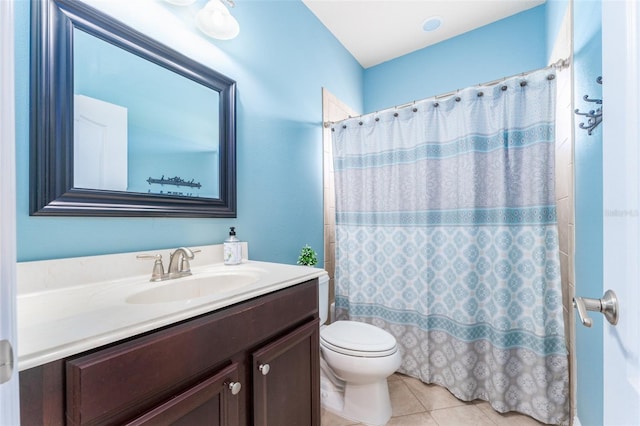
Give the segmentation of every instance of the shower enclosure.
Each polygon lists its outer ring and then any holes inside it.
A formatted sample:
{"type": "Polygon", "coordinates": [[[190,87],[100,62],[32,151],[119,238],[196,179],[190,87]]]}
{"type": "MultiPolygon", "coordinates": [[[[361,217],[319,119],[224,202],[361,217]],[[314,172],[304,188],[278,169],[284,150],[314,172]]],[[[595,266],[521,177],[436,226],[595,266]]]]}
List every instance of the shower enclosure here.
{"type": "Polygon", "coordinates": [[[336,201],[336,317],[370,322],[394,334],[404,354],[400,372],[446,387],[461,400],[486,399],[498,412],[520,411],[546,423],[565,424],[569,417],[569,378],[562,295],[555,188],[555,124],[556,74],[552,68],[505,80],[494,85],[469,88],[444,97],[341,121],[332,125],[336,201]]]}

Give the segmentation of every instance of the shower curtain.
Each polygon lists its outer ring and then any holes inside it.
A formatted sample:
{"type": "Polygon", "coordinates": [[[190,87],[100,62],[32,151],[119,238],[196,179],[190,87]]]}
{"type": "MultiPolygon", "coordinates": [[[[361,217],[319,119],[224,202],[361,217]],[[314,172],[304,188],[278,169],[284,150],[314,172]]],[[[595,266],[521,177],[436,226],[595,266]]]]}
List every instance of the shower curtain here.
{"type": "Polygon", "coordinates": [[[404,359],[399,372],[445,387],[461,400],[486,399],[498,412],[519,411],[551,425],[569,422],[568,359],[565,343],[557,225],[554,195],[554,151],[555,71],[545,69],[493,85],[465,89],[445,99],[429,99],[407,106],[342,121],[333,125],[333,144],[336,197],[336,319],[358,320],[376,325],[394,334],[404,359]]]}

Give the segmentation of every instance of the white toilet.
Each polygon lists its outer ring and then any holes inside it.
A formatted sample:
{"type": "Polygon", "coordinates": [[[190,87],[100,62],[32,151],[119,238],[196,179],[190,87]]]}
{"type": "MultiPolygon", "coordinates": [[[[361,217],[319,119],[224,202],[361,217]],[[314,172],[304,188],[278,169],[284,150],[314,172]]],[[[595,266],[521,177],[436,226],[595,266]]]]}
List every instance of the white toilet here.
{"type": "MultiPolygon", "coordinates": [[[[320,336],[321,360],[321,401],[324,408],[342,417],[369,425],[384,425],[390,419],[392,412],[387,382],[387,378],[397,370],[402,362],[394,337],[384,330],[369,324],[353,321],[338,321],[326,326],[321,325],[320,336]]],[[[321,324],[326,322],[329,310],[328,297],[329,275],[323,275],[319,280],[319,307],[321,324]]]]}

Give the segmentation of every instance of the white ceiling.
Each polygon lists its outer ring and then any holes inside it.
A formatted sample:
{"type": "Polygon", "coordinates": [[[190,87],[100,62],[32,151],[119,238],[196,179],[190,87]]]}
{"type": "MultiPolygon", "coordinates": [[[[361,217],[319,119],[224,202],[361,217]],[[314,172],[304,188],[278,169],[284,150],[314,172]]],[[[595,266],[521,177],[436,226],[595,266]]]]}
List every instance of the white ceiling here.
{"type": "Polygon", "coordinates": [[[301,0],[336,37],[365,69],[370,67],[420,49],[542,4],[546,0],[301,0]],[[442,24],[438,30],[433,32],[426,32],[421,28],[426,19],[437,16],[441,18],[442,24]]]}

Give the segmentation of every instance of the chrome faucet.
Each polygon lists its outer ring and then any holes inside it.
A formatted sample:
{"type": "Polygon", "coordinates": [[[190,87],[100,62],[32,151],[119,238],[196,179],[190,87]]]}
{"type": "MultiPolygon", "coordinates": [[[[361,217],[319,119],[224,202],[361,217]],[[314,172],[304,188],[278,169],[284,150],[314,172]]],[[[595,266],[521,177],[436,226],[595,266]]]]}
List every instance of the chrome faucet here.
{"type": "Polygon", "coordinates": [[[163,281],[169,279],[173,279],[191,275],[191,273],[189,261],[194,259],[194,254],[201,250],[194,250],[184,247],[180,247],[170,254],[169,268],[165,274],[161,255],[159,254],[152,255],[148,254],[137,255],[137,258],[142,259],[153,259],[155,260],[150,281],[163,281]]]}
{"type": "Polygon", "coordinates": [[[189,260],[194,260],[194,254],[192,250],[188,248],[184,247],[180,247],[170,254],[170,260],[168,270],[169,279],[181,277],[191,275],[189,260]]]}

